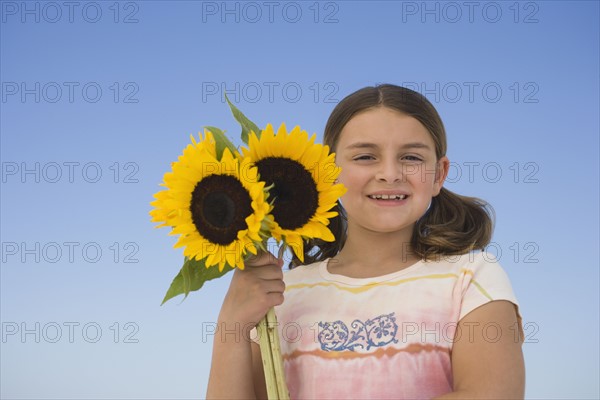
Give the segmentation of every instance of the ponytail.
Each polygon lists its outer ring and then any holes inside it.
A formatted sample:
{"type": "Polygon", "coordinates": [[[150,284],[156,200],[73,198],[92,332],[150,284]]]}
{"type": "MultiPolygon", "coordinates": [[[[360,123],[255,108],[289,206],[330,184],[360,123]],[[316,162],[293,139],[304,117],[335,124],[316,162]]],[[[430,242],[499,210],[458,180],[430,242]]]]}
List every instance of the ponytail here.
{"type": "Polygon", "coordinates": [[[486,202],[477,198],[458,195],[442,187],[439,195],[433,198],[430,208],[423,217],[416,222],[411,240],[412,252],[424,259],[430,259],[436,256],[456,255],[463,254],[476,249],[482,249],[489,244],[493,233],[494,215],[492,207],[486,202]]]}

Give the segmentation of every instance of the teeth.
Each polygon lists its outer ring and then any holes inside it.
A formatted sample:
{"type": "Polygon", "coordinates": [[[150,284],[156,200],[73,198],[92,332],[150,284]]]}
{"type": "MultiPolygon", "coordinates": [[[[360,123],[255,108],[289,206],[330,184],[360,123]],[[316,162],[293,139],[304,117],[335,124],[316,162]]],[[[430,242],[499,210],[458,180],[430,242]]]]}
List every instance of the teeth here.
{"type": "Polygon", "coordinates": [[[384,195],[369,195],[370,198],[380,200],[402,200],[406,198],[406,195],[388,195],[382,194],[384,195]]]}

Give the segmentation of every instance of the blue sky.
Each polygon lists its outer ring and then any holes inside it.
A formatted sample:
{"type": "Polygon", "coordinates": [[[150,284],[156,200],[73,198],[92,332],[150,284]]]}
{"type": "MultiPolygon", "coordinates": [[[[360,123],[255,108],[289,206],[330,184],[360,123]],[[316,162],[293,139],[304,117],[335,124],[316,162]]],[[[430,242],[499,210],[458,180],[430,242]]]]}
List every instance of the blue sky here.
{"type": "Polygon", "coordinates": [[[381,82],[401,84],[423,92],[439,110],[447,129],[452,166],[448,189],[489,200],[496,212],[497,224],[490,251],[496,254],[512,281],[526,326],[527,398],[599,398],[599,346],[598,206],[599,202],[599,5],[598,1],[422,2],[383,1],[231,2],[170,1],[84,2],[1,1],[0,42],[1,216],[1,398],[202,398],[205,392],[212,344],[211,331],[230,278],[210,283],[183,302],[173,301],[159,307],[163,294],[181,266],[182,252],[171,248],[175,240],[149,222],[149,204],[164,174],[193,134],[206,125],[219,126],[237,137],[239,130],[221,96],[224,90],[258,125],[286,123],[320,134],[336,102],[360,87],[381,82]]]}

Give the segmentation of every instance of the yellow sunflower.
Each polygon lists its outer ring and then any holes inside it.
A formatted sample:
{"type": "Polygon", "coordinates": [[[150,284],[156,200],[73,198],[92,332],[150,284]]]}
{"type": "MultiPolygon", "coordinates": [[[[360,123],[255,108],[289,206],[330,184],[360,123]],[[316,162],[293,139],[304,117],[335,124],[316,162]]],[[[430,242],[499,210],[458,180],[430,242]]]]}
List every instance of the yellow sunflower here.
{"type": "Polygon", "coordinates": [[[244,256],[249,252],[255,255],[267,233],[273,217],[268,214],[271,208],[266,200],[265,183],[258,180],[257,168],[252,165],[250,160],[241,160],[228,149],[224,150],[220,160],[216,159],[215,142],[210,132],[205,132],[205,139],[198,142],[192,137],[192,143],[186,147],[177,162],[172,163],[172,171],[164,175],[164,185],[168,189],[157,193],[151,205],[155,207],[150,213],[153,222],[162,222],[161,226],[171,226],[173,235],[177,234],[181,235],[174,247],[184,247],[184,256],[198,260],[204,260],[207,268],[218,264],[221,272],[227,263],[230,267],[244,268],[244,256]]]}
{"type": "MultiPolygon", "coordinates": [[[[154,196],[157,200],[151,203],[156,208],[149,213],[153,217],[151,222],[161,222],[163,223],[155,227],[174,226],[174,222],[173,217],[177,215],[177,211],[172,202],[172,192],[168,190],[164,190],[155,194],[154,196]]],[[[204,131],[205,137],[203,141],[200,135],[200,141],[196,141],[193,135],[189,135],[192,143],[187,145],[183,152],[183,154],[178,158],[180,162],[183,160],[192,158],[194,153],[201,149],[203,149],[216,158],[216,143],[211,132],[207,130],[204,131]]],[[[165,174],[165,179],[171,176],[173,172],[165,174]]],[[[176,162],[171,162],[171,169],[178,163],[176,162]]],[[[161,184],[161,186],[166,186],[165,184],[161,184]]]]}
{"type": "Polygon", "coordinates": [[[242,148],[244,156],[250,159],[258,169],[260,179],[266,183],[267,187],[273,186],[270,190],[270,195],[273,200],[273,219],[272,236],[278,240],[284,240],[293,250],[300,260],[304,261],[304,252],[303,239],[317,238],[327,241],[335,241],[334,236],[327,226],[330,218],[336,216],[337,212],[329,211],[335,206],[337,199],[347,191],[342,184],[334,184],[340,172],[340,168],[335,165],[335,154],[329,152],[329,146],[314,143],[315,134],[309,139],[308,134],[297,126],[288,134],[284,123],[275,133],[270,123],[258,138],[252,131],[249,137],[249,148],[242,148]]]}

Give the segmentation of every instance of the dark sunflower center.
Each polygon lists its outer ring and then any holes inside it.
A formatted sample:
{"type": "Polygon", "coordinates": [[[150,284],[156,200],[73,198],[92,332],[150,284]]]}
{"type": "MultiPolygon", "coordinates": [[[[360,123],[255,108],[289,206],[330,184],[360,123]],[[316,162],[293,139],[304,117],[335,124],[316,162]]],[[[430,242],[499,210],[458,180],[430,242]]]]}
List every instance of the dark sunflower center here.
{"type": "Polygon", "coordinates": [[[306,224],[315,213],[318,207],[318,193],[316,184],[311,174],[301,163],[287,158],[269,157],[261,160],[256,163],[261,180],[265,181],[267,186],[274,184],[274,188],[270,192],[274,199],[274,206],[272,213],[277,223],[284,229],[293,230],[301,227],[306,224]]]}
{"type": "Polygon", "coordinates": [[[200,234],[211,242],[223,245],[229,244],[236,240],[238,231],[248,228],[245,220],[252,212],[250,194],[234,176],[224,175],[210,175],[201,180],[194,189],[190,206],[193,222],[200,234]]]}

